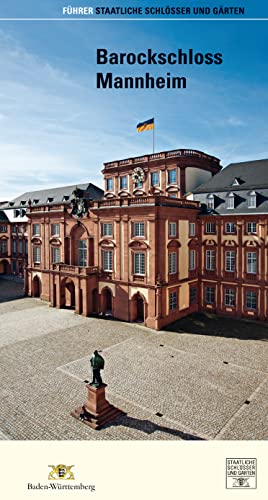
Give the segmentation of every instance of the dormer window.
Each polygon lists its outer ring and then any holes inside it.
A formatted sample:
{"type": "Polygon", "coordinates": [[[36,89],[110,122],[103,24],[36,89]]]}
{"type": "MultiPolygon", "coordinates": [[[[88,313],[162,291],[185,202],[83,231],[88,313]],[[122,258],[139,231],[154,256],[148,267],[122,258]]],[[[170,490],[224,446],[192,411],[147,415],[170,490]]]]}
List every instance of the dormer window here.
{"type": "Polygon", "coordinates": [[[62,199],[62,201],[68,201],[70,197],[68,196],[70,195],[64,195],[62,199]]]}
{"type": "Polygon", "coordinates": [[[257,196],[255,191],[251,191],[249,194],[248,201],[248,208],[256,208],[257,196]]]}
{"type": "Polygon", "coordinates": [[[231,185],[233,186],[237,186],[243,184],[244,182],[241,178],[237,178],[238,177],[234,178],[234,179],[231,185]]]}
{"type": "Polygon", "coordinates": [[[24,206],[26,203],[26,201],[22,200],[20,203],[21,206],[24,206]]]}
{"type": "Polygon", "coordinates": [[[235,198],[234,192],[233,194],[232,192],[227,195],[226,204],[226,208],[229,209],[234,209],[235,207],[235,202],[234,204],[235,198]]]}
{"type": "Polygon", "coordinates": [[[48,197],[47,202],[48,203],[52,203],[54,199],[53,197],[48,197]]]}
{"type": "Polygon", "coordinates": [[[215,203],[214,196],[213,194],[209,194],[207,197],[207,207],[211,209],[214,209],[214,205],[215,203]]]}
{"type": "Polygon", "coordinates": [[[39,199],[34,199],[33,202],[34,205],[37,205],[39,201],[39,199]]]}

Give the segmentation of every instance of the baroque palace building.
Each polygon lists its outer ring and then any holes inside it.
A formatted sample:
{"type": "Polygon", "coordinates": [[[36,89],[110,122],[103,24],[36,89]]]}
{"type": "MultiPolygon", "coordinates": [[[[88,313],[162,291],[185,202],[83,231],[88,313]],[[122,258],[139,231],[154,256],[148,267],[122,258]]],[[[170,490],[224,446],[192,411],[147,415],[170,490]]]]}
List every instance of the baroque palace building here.
{"type": "Polygon", "coordinates": [[[202,310],[239,317],[256,318],[263,320],[268,319],[268,160],[258,160],[231,164],[210,180],[194,190],[193,199],[200,201],[201,207],[207,207],[200,215],[200,230],[201,258],[199,271],[200,293],[200,305],[202,310]]]}
{"type": "Polygon", "coordinates": [[[196,311],[205,311],[264,319],[268,316],[268,258],[267,254],[268,232],[268,160],[233,164],[222,170],[219,159],[199,151],[179,149],[165,152],[106,163],[102,172],[104,177],[104,191],[89,183],[27,193],[0,207],[0,245],[6,253],[0,255],[0,272],[19,272],[20,263],[24,263],[25,291],[29,296],[39,296],[52,306],[73,308],[75,312],[87,316],[92,314],[110,316],[126,321],[139,321],[152,328],[159,329],[186,315],[196,311]],[[20,260],[19,241],[25,252],[20,260]],[[16,254],[11,252],[16,240],[16,254]],[[27,258],[26,241],[29,249],[27,258]]]}

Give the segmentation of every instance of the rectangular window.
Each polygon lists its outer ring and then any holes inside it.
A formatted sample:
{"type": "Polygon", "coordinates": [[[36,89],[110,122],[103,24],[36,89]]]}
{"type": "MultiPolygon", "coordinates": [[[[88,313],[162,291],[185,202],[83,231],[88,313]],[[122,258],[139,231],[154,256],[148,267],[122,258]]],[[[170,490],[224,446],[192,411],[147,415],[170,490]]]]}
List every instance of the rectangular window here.
{"type": "Polygon", "coordinates": [[[85,240],[79,240],[78,243],[78,266],[81,267],[86,267],[87,265],[87,241],[85,240]]]}
{"type": "Polygon", "coordinates": [[[236,229],[235,227],[235,223],[231,222],[227,222],[225,225],[225,232],[229,234],[234,234],[236,229]]]}
{"type": "Polygon", "coordinates": [[[33,234],[34,236],[39,235],[40,237],[40,224],[33,224],[33,234]]]}
{"type": "Polygon", "coordinates": [[[227,288],[226,290],[225,288],[225,305],[228,306],[234,307],[235,305],[235,291],[236,290],[227,288]]]}
{"type": "Polygon", "coordinates": [[[248,223],[247,224],[247,234],[256,234],[257,232],[257,223],[255,222],[250,222],[248,223]]]}
{"type": "Polygon", "coordinates": [[[39,246],[34,246],[33,249],[33,262],[36,264],[40,264],[41,262],[41,247],[39,246]]]}
{"type": "Polygon", "coordinates": [[[23,244],[22,240],[19,240],[18,245],[18,251],[21,255],[23,251],[23,244]]]}
{"type": "Polygon", "coordinates": [[[234,272],[236,268],[236,252],[234,251],[226,251],[225,256],[225,270],[228,272],[234,272]]]}
{"type": "Polygon", "coordinates": [[[207,207],[214,210],[214,196],[212,195],[210,196],[208,196],[207,201],[207,207]]]}
{"type": "Polygon", "coordinates": [[[134,237],[144,237],[145,235],[145,226],[144,222],[136,222],[138,223],[134,223],[134,237]]]}
{"type": "Polygon", "coordinates": [[[16,263],[16,261],[12,261],[12,269],[13,273],[16,273],[17,268],[16,263]]]}
{"type": "Polygon", "coordinates": [[[1,253],[6,253],[7,251],[7,242],[6,240],[2,240],[0,244],[0,249],[1,253]]]}
{"type": "Polygon", "coordinates": [[[59,263],[60,261],[60,247],[52,247],[52,263],[59,263]]]}
{"type": "Polygon", "coordinates": [[[169,310],[176,310],[177,308],[177,292],[170,292],[169,297],[169,310]]]}
{"type": "Polygon", "coordinates": [[[28,255],[28,240],[25,240],[25,255],[28,255]]]}
{"type": "Polygon", "coordinates": [[[16,253],[17,249],[16,241],[14,238],[12,241],[12,252],[15,253],[16,253]]]}
{"type": "Polygon", "coordinates": [[[159,172],[152,172],[151,177],[151,185],[154,186],[159,186],[159,172]]]}
{"type": "Polygon", "coordinates": [[[226,200],[226,205],[227,209],[234,209],[234,196],[229,196],[226,200]]]}
{"type": "Polygon", "coordinates": [[[136,253],[135,251],[134,256],[134,274],[141,275],[145,275],[145,254],[143,253],[136,253]]]}
{"type": "Polygon", "coordinates": [[[190,304],[195,304],[197,301],[197,288],[195,287],[190,287],[190,304]]]}
{"type": "Polygon", "coordinates": [[[248,208],[256,208],[256,194],[251,194],[253,195],[249,195],[248,202],[248,208]]]}
{"type": "Polygon", "coordinates": [[[189,223],[189,236],[191,237],[195,236],[196,233],[195,228],[195,223],[189,223]]]}
{"type": "Polygon", "coordinates": [[[249,309],[256,310],[257,308],[257,292],[253,291],[247,291],[246,294],[246,308],[249,309]]]}
{"type": "Polygon", "coordinates": [[[104,271],[109,271],[110,273],[113,269],[113,251],[109,250],[105,251],[103,251],[103,267],[104,271]]]}
{"type": "Polygon", "coordinates": [[[215,288],[213,287],[205,287],[205,303],[210,304],[214,304],[215,300],[215,288]]]}
{"type": "Polygon", "coordinates": [[[59,236],[60,234],[60,225],[57,223],[53,224],[51,226],[51,235],[54,236],[59,236]]]}
{"type": "Polygon", "coordinates": [[[169,225],[169,237],[176,237],[177,235],[177,223],[173,222],[170,222],[169,225]]]}
{"type": "Polygon", "coordinates": [[[175,252],[170,252],[168,255],[168,261],[169,259],[168,265],[169,263],[169,274],[175,274],[177,271],[177,253],[175,252]]]}
{"type": "Polygon", "coordinates": [[[215,250],[206,250],[206,270],[213,271],[215,270],[216,252],[215,250]]]}
{"type": "Polygon", "coordinates": [[[215,234],[216,232],[216,224],[214,223],[206,223],[205,229],[206,233],[211,234],[215,234]]]}
{"type": "Polygon", "coordinates": [[[127,178],[127,176],[123,176],[121,177],[120,178],[120,189],[127,189],[128,185],[127,178]]]}
{"type": "Polygon", "coordinates": [[[105,236],[113,236],[113,224],[111,223],[103,223],[102,228],[102,235],[105,236]]]}
{"type": "Polygon", "coordinates": [[[247,273],[254,274],[258,273],[257,272],[257,253],[255,252],[248,252],[247,255],[247,273]]]}
{"type": "Polygon", "coordinates": [[[20,224],[18,227],[18,233],[20,233],[21,235],[22,231],[22,227],[20,224]]]}
{"type": "Polygon", "coordinates": [[[195,270],[196,266],[196,251],[194,250],[190,250],[189,255],[189,270],[195,270]]]}
{"type": "Polygon", "coordinates": [[[6,225],[2,225],[1,227],[0,225],[0,232],[2,233],[7,232],[7,226],[6,225]]]}
{"type": "Polygon", "coordinates": [[[168,184],[177,184],[177,170],[175,169],[171,169],[173,170],[168,170],[168,184]]]}
{"type": "Polygon", "coordinates": [[[107,191],[113,191],[113,178],[107,178],[107,191]]]}

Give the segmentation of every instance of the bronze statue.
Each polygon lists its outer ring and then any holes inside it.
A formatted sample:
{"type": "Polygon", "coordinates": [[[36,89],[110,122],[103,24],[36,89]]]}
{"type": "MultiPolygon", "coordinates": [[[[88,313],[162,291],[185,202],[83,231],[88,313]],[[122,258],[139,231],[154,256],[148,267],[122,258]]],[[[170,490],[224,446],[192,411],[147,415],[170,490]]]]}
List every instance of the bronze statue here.
{"type": "Polygon", "coordinates": [[[99,387],[104,384],[103,383],[100,372],[101,369],[104,369],[104,358],[99,354],[97,350],[95,350],[91,357],[90,362],[92,369],[93,375],[93,379],[90,385],[94,387],[99,387]]]}

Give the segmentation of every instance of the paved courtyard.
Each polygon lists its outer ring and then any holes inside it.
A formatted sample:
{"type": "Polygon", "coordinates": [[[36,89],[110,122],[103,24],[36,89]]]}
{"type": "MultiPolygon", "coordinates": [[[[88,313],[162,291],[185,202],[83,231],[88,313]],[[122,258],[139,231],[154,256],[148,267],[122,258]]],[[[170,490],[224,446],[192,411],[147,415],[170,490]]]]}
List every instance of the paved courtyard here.
{"type": "Polygon", "coordinates": [[[268,325],[227,319],[207,318],[201,315],[194,315],[180,322],[165,331],[158,332],[136,325],[79,316],[68,310],[56,310],[38,299],[22,297],[21,284],[0,279],[0,439],[59,440],[143,440],[230,439],[259,440],[268,438],[268,325]],[[121,416],[99,431],[94,431],[70,416],[70,412],[86,400],[85,380],[90,380],[89,355],[96,349],[101,350],[106,362],[103,378],[108,385],[106,394],[109,401],[126,412],[126,416],[121,416]]]}

